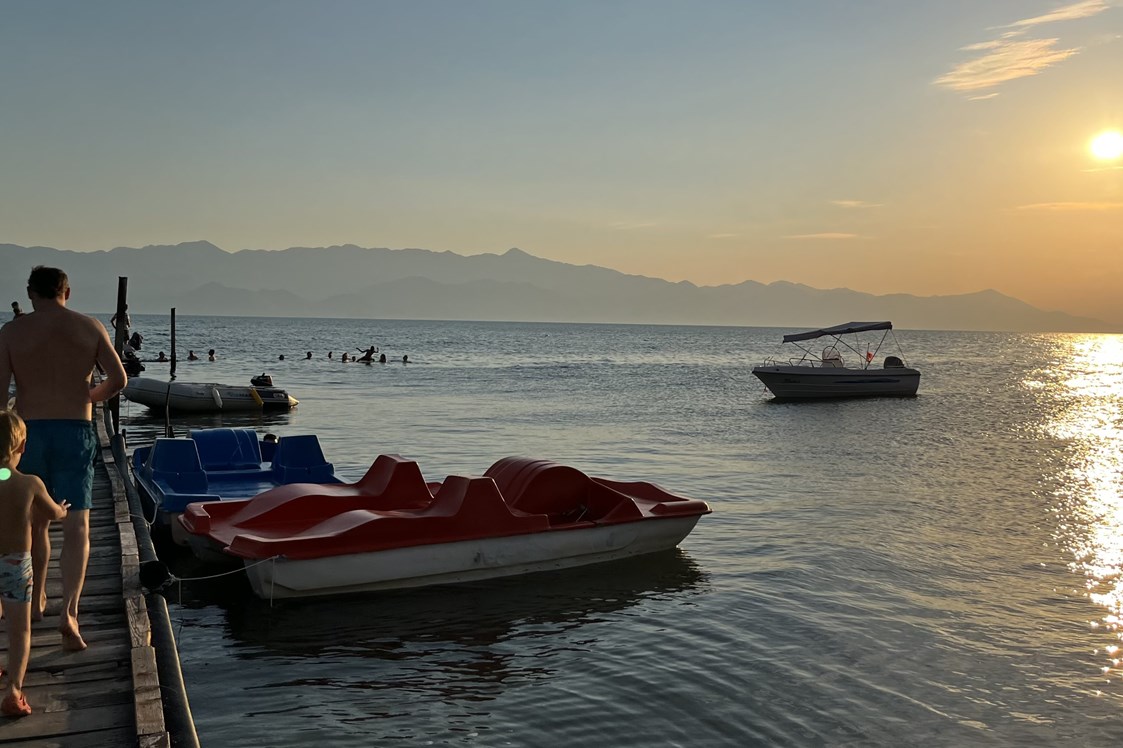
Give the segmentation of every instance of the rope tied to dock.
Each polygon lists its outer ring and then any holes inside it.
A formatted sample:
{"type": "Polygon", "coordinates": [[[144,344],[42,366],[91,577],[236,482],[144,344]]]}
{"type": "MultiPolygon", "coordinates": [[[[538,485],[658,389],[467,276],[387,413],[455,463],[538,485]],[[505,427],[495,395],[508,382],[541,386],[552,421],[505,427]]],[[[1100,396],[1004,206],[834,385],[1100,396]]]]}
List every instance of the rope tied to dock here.
{"type": "Polygon", "coordinates": [[[259,560],[251,564],[246,564],[236,569],[211,575],[192,577],[176,577],[172,575],[171,580],[178,582],[189,582],[211,580],[240,573],[246,569],[265,563],[274,561],[282,557],[279,554],[271,557],[259,560]]]}

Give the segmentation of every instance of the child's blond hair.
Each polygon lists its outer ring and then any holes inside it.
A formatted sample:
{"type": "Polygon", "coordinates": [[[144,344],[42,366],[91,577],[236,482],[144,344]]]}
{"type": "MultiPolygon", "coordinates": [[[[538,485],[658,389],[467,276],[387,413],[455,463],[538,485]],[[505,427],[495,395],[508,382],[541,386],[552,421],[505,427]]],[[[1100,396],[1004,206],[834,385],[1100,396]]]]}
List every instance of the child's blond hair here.
{"type": "Polygon", "coordinates": [[[15,411],[8,409],[0,409],[0,461],[6,462],[13,458],[26,438],[26,426],[23,420],[15,411]]]}

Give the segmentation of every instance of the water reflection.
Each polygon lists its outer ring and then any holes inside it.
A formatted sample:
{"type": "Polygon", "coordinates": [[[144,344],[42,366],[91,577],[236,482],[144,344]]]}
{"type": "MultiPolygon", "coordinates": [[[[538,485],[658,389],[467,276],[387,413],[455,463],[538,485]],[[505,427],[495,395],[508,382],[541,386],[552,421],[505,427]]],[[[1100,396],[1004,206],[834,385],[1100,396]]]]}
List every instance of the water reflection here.
{"type": "Polygon", "coordinates": [[[182,604],[190,608],[217,604],[225,613],[226,639],[235,643],[238,659],[266,666],[279,658],[292,665],[305,660],[309,664],[269,671],[269,686],[320,685],[367,690],[404,689],[437,693],[444,698],[473,701],[494,699],[510,681],[544,678],[552,673],[560,646],[570,652],[589,650],[603,642],[594,625],[648,601],[694,597],[706,585],[705,573],[682,550],[678,550],[586,568],[466,584],[340,598],[288,601],[272,604],[252,597],[242,575],[204,583],[184,583],[182,604]],[[329,662],[331,675],[312,672],[329,662]],[[288,678],[296,670],[306,674],[298,680],[288,678]]]}
{"type": "MultiPolygon", "coordinates": [[[[1070,568],[1084,577],[1084,586],[1089,599],[1107,610],[1101,621],[1092,621],[1093,628],[1103,627],[1117,641],[1123,639],[1121,620],[1123,613],[1123,440],[1119,426],[1123,423],[1123,336],[1089,335],[1058,340],[1059,348],[1053,364],[1033,376],[1026,384],[1054,401],[1048,410],[1052,415],[1044,427],[1046,437],[1058,440],[1063,460],[1054,490],[1059,519],[1055,533],[1059,544],[1073,555],[1070,568]]],[[[1101,669],[1106,673],[1119,670],[1118,646],[1114,642],[1100,652],[1108,659],[1101,669]]]]}
{"type": "MultiPolygon", "coordinates": [[[[248,412],[208,413],[173,413],[169,419],[175,436],[185,436],[193,429],[228,427],[239,427],[252,428],[262,433],[291,424],[296,411],[258,412],[248,412]]],[[[122,408],[121,428],[126,432],[129,449],[150,444],[155,438],[165,436],[165,416],[134,404],[130,409],[122,408]]]]}

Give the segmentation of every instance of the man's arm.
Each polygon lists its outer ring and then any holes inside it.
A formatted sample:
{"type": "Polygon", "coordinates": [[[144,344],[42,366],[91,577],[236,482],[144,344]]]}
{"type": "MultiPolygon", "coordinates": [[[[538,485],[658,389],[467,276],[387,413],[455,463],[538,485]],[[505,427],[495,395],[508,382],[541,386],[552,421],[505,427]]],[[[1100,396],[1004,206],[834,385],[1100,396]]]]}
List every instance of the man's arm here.
{"type": "Polygon", "coordinates": [[[8,402],[8,392],[12,376],[12,372],[7,337],[2,328],[0,328],[0,405],[6,409],[8,402]]]}
{"type": "Polygon", "coordinates": [[[42,480],[36,476],[29,475],[34,491],[33,500],[33,512],[53,520],[60,520],[66,517],[68,513],[69,503],[64,501],[60,504],[56,503],[50,496],[42,480]]]}
{"type": "Polygon", "coordinates": [[[127,377],[121,361],[114,349],[105,329],[101,324],[91,319],[92,323],[96,326],[99,337],[96,357],[96,361],[105,373],[104,380],[90,390],[90,401],[95,403],[108,400],[120,392],[127,382],[127,377]]]}

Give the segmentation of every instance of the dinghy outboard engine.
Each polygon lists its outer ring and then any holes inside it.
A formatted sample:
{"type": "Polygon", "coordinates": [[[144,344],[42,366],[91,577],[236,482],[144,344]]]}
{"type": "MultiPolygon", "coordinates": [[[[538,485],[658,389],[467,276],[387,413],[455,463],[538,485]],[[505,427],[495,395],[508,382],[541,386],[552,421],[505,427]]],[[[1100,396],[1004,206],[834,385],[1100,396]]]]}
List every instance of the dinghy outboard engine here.
{"type": "Polygon", "coordinates": [[[251,378],[251,384],[256,387],[273,387],[273,382],[271,376],[264,373],[263,374],[251,378]]]}
{"type": "Polygon", "coordinates": [[[884,368],[904,368],[904,364],[901,358],[893,355],[885,357],[884,368]]]}
{"type": "Polygon", "coordinates": [[[146,368],[134,351],[129,347],[125,347],[121,356],[123,367],[128,377],[138,377],[146,368]]]}

